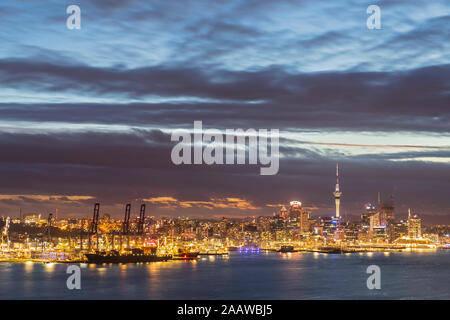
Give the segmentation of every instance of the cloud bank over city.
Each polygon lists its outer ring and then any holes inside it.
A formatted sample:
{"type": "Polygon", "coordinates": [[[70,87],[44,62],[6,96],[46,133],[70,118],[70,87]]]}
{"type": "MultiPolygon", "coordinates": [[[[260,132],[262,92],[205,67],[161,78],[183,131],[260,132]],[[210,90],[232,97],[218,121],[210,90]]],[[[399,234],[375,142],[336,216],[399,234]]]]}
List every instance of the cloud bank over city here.
{"type": "Polygon", "coordinates": [[[450,7],[447,1],[378,1],[382,14],[382,30],[369,30],[366,26],[367,1],[345,1],[321,3],[306,0],[210,2],[200,0],[149,2],[131,1],[78,1],[82,14],[82,29],[68,30],[65,23],[69,1],[49,1],[49,5],[19,1],[0,4],[0,215],[18,214],[20,208],[25,212],[59,211],[60,216],[90,216],[93,202],[102,202],[102,212],[120,216],[126,202],[147,202],[152,215],[217,217],[271,214],[281,204],[298,199],[316,215],[332,214],[335,162],[340,164],[343,215],[360,214],[365,203],[376,201],[378,191],[385,200],[394,192],[397,214],[406,215],[408,207],[420,214],[450,216],[448,193],[450,185],[450,42],[450,7]],[[276,176],[259,176],[259,166],[175,165],[170,160],[172,130],[191,129],[195,120],[201,120],[206,128],[280,129],[280,170],[276,176]]]}

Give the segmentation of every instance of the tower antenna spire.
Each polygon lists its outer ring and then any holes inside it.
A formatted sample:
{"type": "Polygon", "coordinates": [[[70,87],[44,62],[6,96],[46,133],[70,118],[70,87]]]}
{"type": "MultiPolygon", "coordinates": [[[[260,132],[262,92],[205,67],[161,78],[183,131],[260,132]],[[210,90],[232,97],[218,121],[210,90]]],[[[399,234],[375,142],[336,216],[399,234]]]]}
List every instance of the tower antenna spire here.
{"type": "Polygon", "coordinates": [[[342,192],[340,192],[339,181],[339,167],[337,162],[336,165],[336,183],[334,195],[336,208],[336,218],[340,218],[340,198],[342,194],[342,192]]]}
{"type": "Polygon", "coordinates": [[[337,162],[336,165],[336,186],[335,191],[338,192],[339,192],[339,167],[337,162]]]}

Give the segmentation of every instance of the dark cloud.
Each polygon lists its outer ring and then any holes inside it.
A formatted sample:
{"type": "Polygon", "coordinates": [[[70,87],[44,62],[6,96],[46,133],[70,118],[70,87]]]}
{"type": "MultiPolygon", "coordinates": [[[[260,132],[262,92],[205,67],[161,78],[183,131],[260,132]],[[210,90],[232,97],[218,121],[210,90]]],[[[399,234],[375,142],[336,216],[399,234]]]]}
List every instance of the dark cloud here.
{"type": "Polygon", "coordinates": [[[2,60],[0,64],[0,81],[4,87],[18,87],[32,91],[71,93],[87,97],[91,96],[141,98],[151,95],[166,97],[184,97],[185,103],[131,103],[118,105],[72,104],[36,104],[30,105],[2,104],[0,111],[3,119],[90,122],[133,125],[153,124],[182,125],[197,120],[211,121],[215,126],[227,125],[227,121],[239,121],[249,126],[292,128],[299,127],[305,128],[364,129],[392,131],[409,130],[448,132],[450,98],[448,94],[450,65],[443,65],[402,72],[329,72],[310,74],[293,74],[277,67],[251,72],[212,71],[208,72],[196,68],[154,67],[127,70],[81,66],[65,66],[14,60],[2,60]],[[214,103],[198,101],[194,99],[215,99],[214,103]],[[193,102],[186,102],[190,96],[193,102]],[[277,117],[271,116],[276,111],[277,117]]]}
{"type": "Polygon", "coordinates": [[[409,205],[422,214],[449,214],[447,191],[449,186],[448,148],[422,148],[433,146],[448,146],[450,114],[448,36],[448,4],[443,1],[380,1],[382,12],[382,30],[366,30],[366,4],[352,1],[324,2],[297,0],[243,0],[214,2],[205,0],[167,1],[79,1],[82,11],[82,30],[68,31],[65,26],[67,1],[54,0],[45,5],[23,1],[1,3],[0,15],[1,40],[0,69],[0,193],[15,197],[0,197],[0,214],[10,214],[22,207],[24,211],[53,211],[57,206],[62,214],[90,215],[92,202],[101,201],[103,212],[121,214],[125,202],[155,197],[173,197],[178,203],[197,201],[226,203],[226,197],[243,199],[259,209],[189,207],[161,208],[152,203],[152,213],[174,215],[267,214],[276,209],[264,205],[283,203],[296,198],[324,215],[333,211],[334,163],[341,163],[344,213],[357,215],[365,202],[374,200],[379,190],[385,199],[394,189],[399,211],[405,213],[409,205]],[[278,128],[282,131],[280,173],[275,176],[259,176],[259,166],[174,166],[170,160],[171,143],[168,132],[178,128],[192,128],[193,120],[202,120],[205,128],[278,128]],[[375,138],[380,134],[393,140],[384,139],[366,144],[364,137],[375,138]],[[301,135],[320,132],[322,140],[301,135]],[[94,197],[71,201],[73,195],[94,197]],[[405,148],[405,144],[418,146],[405,148]]]}
{"type": "MultiPolygon", "coordinates": [[[[71,203],[30,200],[12,202],[6,199],[1,213],[8,213],[19,206],[29,210],[36,207],[49,209],[59,206],[61,214],[75,213],[88,216],[93,202],[100,200],[108,212],[117,215],[122,213],[122,203],[160,196],[170,196],[182,201],[207,201],[229,197],[244,199],[259,209],[251,210],[222,209],[214,213],[250,215],[271,213],[274,209],[265,204],[285,203],[297,198],[307,206],[319,207],[318,214],[330,214],[333,209],[334,159],[302,148],[282,149],[283,157],[280,163],[280,173],[275,176],[259,176],[259,166],[182,165],[177,167],[170,162],[170,151],[173,145],[168,136],[160,131],[139,131],[124,134],[88,132],[84,133],[50,135],[0,134],[0,148],[2,152],[0,159],[0,194],[49,195],[78,195],[93,196],[92,200],[75,201],[71,203]]],[[[442,214],[446,212],[439,203],[446,203],[449,175],[448,164],[412,162],[391,162],[391,158],[415,156],[414,152],[396,155],[355,156],[341,162],[344,213],[358,214],[365,202],[376,200],[376,193],[380,190],[386,199],[395,187],[400,213],[405,210],[401,205],[407,203],[418,212],[425,213],[442,214]],[[424,193],[433,195],[431,199],[423,199],[424,193]],[[418,183],[426,180],[426,184],[418,183]]],[[[182,214],[211,215],[211,210],[204,208],[185,208],[177,210],[162,209],[153,205],[151,213],[177,215],[182,214]]],[[[437,156],[432,151],[425,156],[437,156]]],[[[439,156],[449,156],[447,151],[439,156]]]]}

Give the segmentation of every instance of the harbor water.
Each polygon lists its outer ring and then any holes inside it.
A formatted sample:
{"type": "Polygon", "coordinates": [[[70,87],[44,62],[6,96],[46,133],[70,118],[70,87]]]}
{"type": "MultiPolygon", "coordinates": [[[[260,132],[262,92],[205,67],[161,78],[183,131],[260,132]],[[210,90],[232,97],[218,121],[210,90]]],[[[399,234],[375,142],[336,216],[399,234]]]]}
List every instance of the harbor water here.
{"type": "Polygon", "coordinates": [[[242,252],[234,252],[227,256],[203,256],[195,261],[175,261],[134,264],[111,265],[78,264],[81,268],[81,290],[68,290],[66,283],[68,277],[67,264],[23,263],[0,263],[0,299],[184,299],[188,300],[199,299],[450,299],[450,250],[438,250],[436,251],[381,253],[324,254],[310,253],[242,252]],[[369,265],[378,265],[381,271],[381,289],[369,290],[366,283],[370,275],[366,272],[369,265]]]}

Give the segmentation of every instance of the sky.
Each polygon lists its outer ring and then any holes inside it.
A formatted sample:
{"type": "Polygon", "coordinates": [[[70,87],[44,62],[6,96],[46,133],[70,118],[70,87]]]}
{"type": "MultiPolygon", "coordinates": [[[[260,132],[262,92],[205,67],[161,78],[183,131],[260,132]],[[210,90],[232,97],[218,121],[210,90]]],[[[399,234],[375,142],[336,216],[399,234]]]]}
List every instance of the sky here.
{"type": "Polygon", "coordinates": [[[354,1],[274,0],[92,1],[59,0],[35,1],[16,0],[0,2],[0,216],[34,212],[46,214],[58,208],[59,217],[90,216],[95,202],[101,202],[101,212],[120,217],[129,201],[136,216],[140,202],[148,203],[148,214],[158,216],[187,216],[212,218],[269,215],[293,200],[298,200],[315,215],[331,215],[334,210],[335,163],[339,163],[343,216],[359,215],[367,202],[376,203],[378,191],[384,201],[393,194],[398,218],[406,215],[409,207],[416,214],[450,220],[450,40],[450,3],[446,1],[354,1]],[[256,165],[173,165],[170,156],[174,144],[169,137],[176,129],[192,129],[194,120],[201,120],[205,128],[280,129],[280,167],[277,176],[261,176],[256,165]],[[381,29],[368,30],[366,8],[374,3],[381,8],[381,29]],[[68,30],[66,7],[75,4],[81,8],[81,29],[68,30]]]}

